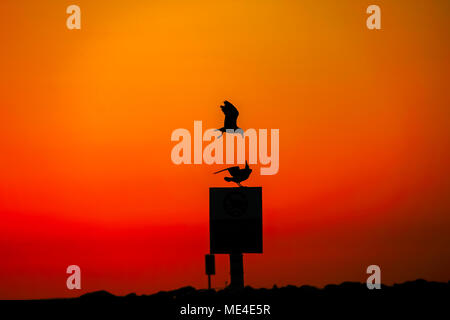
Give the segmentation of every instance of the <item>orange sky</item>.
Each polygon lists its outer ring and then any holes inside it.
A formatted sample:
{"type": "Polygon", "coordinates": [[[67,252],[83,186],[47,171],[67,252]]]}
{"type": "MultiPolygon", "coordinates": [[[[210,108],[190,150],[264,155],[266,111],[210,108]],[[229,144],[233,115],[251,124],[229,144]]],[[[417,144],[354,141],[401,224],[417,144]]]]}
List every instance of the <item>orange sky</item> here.
{"type": "MultiPolygon", "coordinates": [[[[193,129],[193,120],[202,120],[206,129],[220,127],[224,118],[218,106],[227,98],[240,109],[239,125],[244,128],[280,128],[280,172],[274,176],[261,176],[255,169],[247,185],[263,185],[264,255],[246,255],[246,283],[253,286],[304,284],[321,285],[346,281],[365,281],[367,265],[379,264],[384,284],[420,278],[441,281],[450,281],[450,87],[450,6],[448,1],[268,1],[137,1],[22,1],[2,0],[0,4],[0,202],[0,299],[74,296],[101,288],[117,294],[154,292],[186,285],[206,286],[203,255],[208,252],[208,187],[228,185],[219,177],[210,174],[224,166],[192,165],[175,166],[170,160],[172,130],[179,128],[193,129]],[[381,6],[382,31],[369,31],[365,25],[365,8],[372,3],[381,6]],[[82,291],[67,291],[65,268],[72,263],[82,267],[82,291]],[[82,8],[82,30],[66,30],[66,6],[76,3],[82,8]]],[[[222,288],[228,278],[227,257],[220,255],[214,284],[222,288]]]]}

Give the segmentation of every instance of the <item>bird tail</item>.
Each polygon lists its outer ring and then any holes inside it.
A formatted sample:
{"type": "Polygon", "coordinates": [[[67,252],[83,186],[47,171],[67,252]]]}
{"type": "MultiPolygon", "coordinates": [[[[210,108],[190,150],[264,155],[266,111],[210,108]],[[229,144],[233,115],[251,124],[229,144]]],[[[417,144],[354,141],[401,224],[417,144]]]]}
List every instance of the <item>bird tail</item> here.
{"type": "Polygon", "coordinates": [[[224,180],[228,182],[232,181],[232,177],[224,177],[224,180]]]}
{"type": "Polygon", "coordinates": [[[216,172],[213,173],[215,174],[228,170],[228,168],[222,170],[220,170],[216,172]]]}

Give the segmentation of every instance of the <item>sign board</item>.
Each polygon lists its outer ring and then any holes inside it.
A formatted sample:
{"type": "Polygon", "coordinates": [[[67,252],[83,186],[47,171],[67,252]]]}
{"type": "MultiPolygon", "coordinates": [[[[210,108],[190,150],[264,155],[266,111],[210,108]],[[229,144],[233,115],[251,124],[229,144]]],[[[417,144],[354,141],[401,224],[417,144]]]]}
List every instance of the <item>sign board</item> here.
{"type": "Polygon", "coordinates": [[[217,253],[262,253],[262,187],[237,187],[235,188],[210,188],[210,251],[212,254],[217,253]]]}

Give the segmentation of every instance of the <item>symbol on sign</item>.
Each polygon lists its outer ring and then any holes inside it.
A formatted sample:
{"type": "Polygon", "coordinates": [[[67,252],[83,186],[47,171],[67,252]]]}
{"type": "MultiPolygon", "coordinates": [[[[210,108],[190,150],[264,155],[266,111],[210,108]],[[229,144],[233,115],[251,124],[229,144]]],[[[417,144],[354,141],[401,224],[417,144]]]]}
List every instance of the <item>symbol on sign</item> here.
{"type": "Polygon", "coordinates": [[[225,198],[223,203],[225,211],[227,214],[233,217],[239,217],[243,216],[246,212],[248,208],[248,200],[245,194],[237,192],[234,192],[227,194],[225,198]]]}

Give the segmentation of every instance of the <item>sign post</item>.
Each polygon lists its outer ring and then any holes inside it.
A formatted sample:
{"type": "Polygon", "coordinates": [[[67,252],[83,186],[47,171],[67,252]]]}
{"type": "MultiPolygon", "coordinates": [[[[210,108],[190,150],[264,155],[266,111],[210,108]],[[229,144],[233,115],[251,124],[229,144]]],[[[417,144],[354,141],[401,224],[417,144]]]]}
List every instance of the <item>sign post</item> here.
{"type": "Polygon", "coordinates": [[[228,256],[230,256],[230,273],[231,281],[230,286],[233,288],[243,288],[244,286],[244,281],[243,260],[243,254],[241,253],[232,253],[228,256]]]}
{"type": "Polygon", "coordinates": [[[210,188],[210,254],[230,254],[230,271],[231,281],[230,286],[233,288],[244,288],[243,253],[263,253],[262,236],[262,187],[237,187],[235,188],[210,188]]]}

